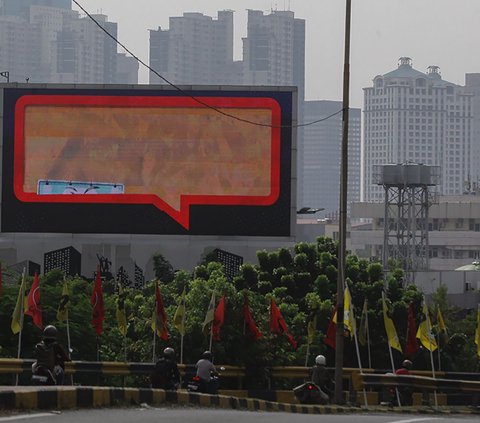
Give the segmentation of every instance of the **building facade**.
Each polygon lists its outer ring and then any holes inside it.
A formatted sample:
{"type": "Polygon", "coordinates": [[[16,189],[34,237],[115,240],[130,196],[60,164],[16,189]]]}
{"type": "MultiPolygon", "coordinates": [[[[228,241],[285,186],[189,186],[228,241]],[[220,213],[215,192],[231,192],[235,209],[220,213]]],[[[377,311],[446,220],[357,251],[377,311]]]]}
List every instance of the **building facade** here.
{"type": "MultiPolygon", "coordinates": [[[[474,195],[464,195],[460,196],[443,196],[438,198],[438,203],[431,205],[429,209],[428,227],[429,251],[429,268],[435,270],[454,270],[464,265],[469,264],[480,258],[480,198],[474,195]]],[[[359,227],[359,230],[351,230],[351,236],[352,249],[360,256],[366,258],[375,257],[380,259],[383,253],[384,231],[384,204],[376,202],[353,203],[351,215],[353,219],[371,219],[371,226],[359,227]]]]}
{"type": "MultiPolygon", "coordinates": [[[[175,84],[239,84],[241,81],[233,70],[234,66],[233,55],[233,11],[218,11],[218,18],[214,19],[201,13],[185,13],[180,17],[170,17],[168,30],[150,30],[150,66],[171,82],[175,84]]],[[[153,72],[150,72],[150,84],[164,83],[166,82],[153,72]]]]}
{"type": "MultiPolygon", "coordinates": [[[[138,71],[136,77],[132,77],[133,67],[129,67],[128,80],[123,80],[122,75],[127,76],[124,69],[121,75],[117,71],[117,63],[122,62],[124,54],[119,58],[116,42],[102,31],[87,17],[82,17],[71,8],[71,0],[4,0],[0,1],[0,70],[10,72],[10,82],[71,83],[131,83],[138,80],[138,71]]],[[[112,36],[117,37],[117,24],[109,21],[106,15],[92,15],[112,36]]]]}
{"type": "MultiPolygon", "coordinates": [[[[304,165],[297,170],[303,173],[301,189],[302,206],[317,207],[324,208],[323,214],[333,217],[338,214],[339,206],[340,167],[341,157],[342,129],[342,113],[336,113],[342,110],[342,101],[305,101],[304,106],[304,120],[309,123],[336,114],[335,116],[312,125],[306,126],[303,130],[303,155],[299,161],[304,165]]],[[[349,203],[360,200],[361,178],[361,111],[357,108],[351,108],[349,115],[348,184],[348,192],[347,196],[349,203]]]]}
{"type": "MultiPolygon", "coordinates": [[[[179,17],[170,17],[168,29],[150,30],[150,66],[172,83],[177,84],[213,84],[298,86],[299,100],[304,99],[305,73],[305,20],[294,18],[294,11],[274,11],[266,16],[262,11],[248,10],[247,36],[243,40],[243,61],[234,61],[233,50],[233,10],[218,11],[217,19],[198,13],[188,12],[179,17]]],[[[150,72],[150,83],[165,83],[157,74],[150,72]]]]}
{"type": "Polygon", "coordinates": [[[296,18],[293,11],[274,11],[266,16],[262,11],[248,10],[247,37],[243,38],[244,83],[248,85],[281,85],[298,86],[298,99],[303,102],[305,87],[305,20],[296,18]]]}
{"type": "Polygon", "coordinates": [[[430,66],[426,74],[414,69],[410,58],[402,57],[396,70],[374,77],[373,86],[364,89],[364,200],[369,201],[383,201],[383,188],[375,183],[374,168],[378,165],[405,163],[409,162],[440,166],[441,170],[441,180],[438,188],[440,193],[446,195],[456,195],[464,193],[465,183],[472,176],[471,159],[473,132],[473,95],[467,88],[443,80],[437,66],[430,66]]]}

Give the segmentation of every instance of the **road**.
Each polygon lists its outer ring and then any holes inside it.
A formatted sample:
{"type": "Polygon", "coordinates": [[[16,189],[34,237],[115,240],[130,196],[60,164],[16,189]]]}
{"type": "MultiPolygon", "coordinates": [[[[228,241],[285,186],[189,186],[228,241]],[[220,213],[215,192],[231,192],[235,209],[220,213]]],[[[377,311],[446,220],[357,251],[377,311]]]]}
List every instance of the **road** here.
{"type": "MultiPolygon", "coordinates": [[[[52,413],[40,413],[23,414],[0,417],[0,422],[12,421],[17,422],[28,421],[34,423],[78,423],[91,422],[114,423],[178,423],[185,422],[206,423],[219,422],[238,423],[289,423],[293,420],[297,423],[347,423],[351,422],[353,415],[310,415],[270,412],[257,412],[230,410],[158,407],[137,408],[81,410],[52,413]]],[[[479,423],[478,416],[438,416],[387,414],[365,414],[355,414],[355,423],[479,423]]]]}

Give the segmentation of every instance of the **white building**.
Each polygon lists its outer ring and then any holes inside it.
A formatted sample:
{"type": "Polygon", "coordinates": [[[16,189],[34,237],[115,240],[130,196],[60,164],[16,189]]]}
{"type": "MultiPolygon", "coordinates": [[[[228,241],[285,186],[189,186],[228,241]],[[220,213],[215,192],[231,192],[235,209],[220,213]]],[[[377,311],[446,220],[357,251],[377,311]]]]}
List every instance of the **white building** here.
{"type": "Polygon", "coordinates": [[[374,165],[412,162],[440,166],[441,172],[440,193],[447,195],[463,194],[465,183],[471,178],[472,168],[471,157],[473,129],[473,96],[467,88],[442,80],[438,66],[429,66],[427,74],[413,69],[411,58],[402,57],[396,70],[374,77],[373,86],[364,89],[364,200],[369,201],[383,200],[383,187],[374,184],[374,165]]]}
{"type": "MultiPolygon", "coordinates": [[[[430,206],[428,223],[429,231],[429,267],[433,270],[454,270],[463,265],[469,264],[480,257],[480,196],[472,195],[464,195],[462,196],[449,196],[439,197],[438,203],[430,206]]],[[[359,230],[351,230],[351,236],[352,249],[360,256],[382,258],[384,235],[384,203],[353,203],[351,215],[353,219],[367,218],[372,220],[372,227],[364,227],[359,230]]]]}

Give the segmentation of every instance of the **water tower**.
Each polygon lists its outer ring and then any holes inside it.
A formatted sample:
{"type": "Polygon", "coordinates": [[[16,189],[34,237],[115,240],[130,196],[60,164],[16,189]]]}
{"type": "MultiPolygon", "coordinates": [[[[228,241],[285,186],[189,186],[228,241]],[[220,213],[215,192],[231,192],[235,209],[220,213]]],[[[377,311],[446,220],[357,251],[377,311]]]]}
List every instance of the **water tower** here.
{"type": "Polygon", "coordinates": [[[413,281],[415,271],[429,269],[428,213],[429,207],[432,202],[432,197],[429,193],[429,188],[438,185],[440,176],[440,167],[413,163],[391,164],[374,166],[374,181],[385,188],[383,263],[384,269],[388,268],[388,259],[396,259],[403,268],[409,281],[413,281]]]}

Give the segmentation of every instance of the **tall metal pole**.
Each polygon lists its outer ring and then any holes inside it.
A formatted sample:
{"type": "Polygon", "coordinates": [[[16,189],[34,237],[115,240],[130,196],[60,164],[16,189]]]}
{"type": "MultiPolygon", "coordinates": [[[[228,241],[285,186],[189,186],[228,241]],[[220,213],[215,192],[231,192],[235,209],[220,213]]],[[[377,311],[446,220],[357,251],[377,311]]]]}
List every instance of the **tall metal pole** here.
{"type": "Polygon", "coordinates": [[[339,240],[338,263],[337,296],[337,322],[336,339],[335,362],[335,401],[338,405],[343,403],[343,391],[342,387],[343,383],[344,329],[344,294],[346,251],[347,208],[348,168],[348,134],[349,112],[350,48],[351,6],[351,0],[346,0],[345,37],[343,87],[343,106],[342,129],[341,161],[340,178],[340,203],[339,240]]]}

